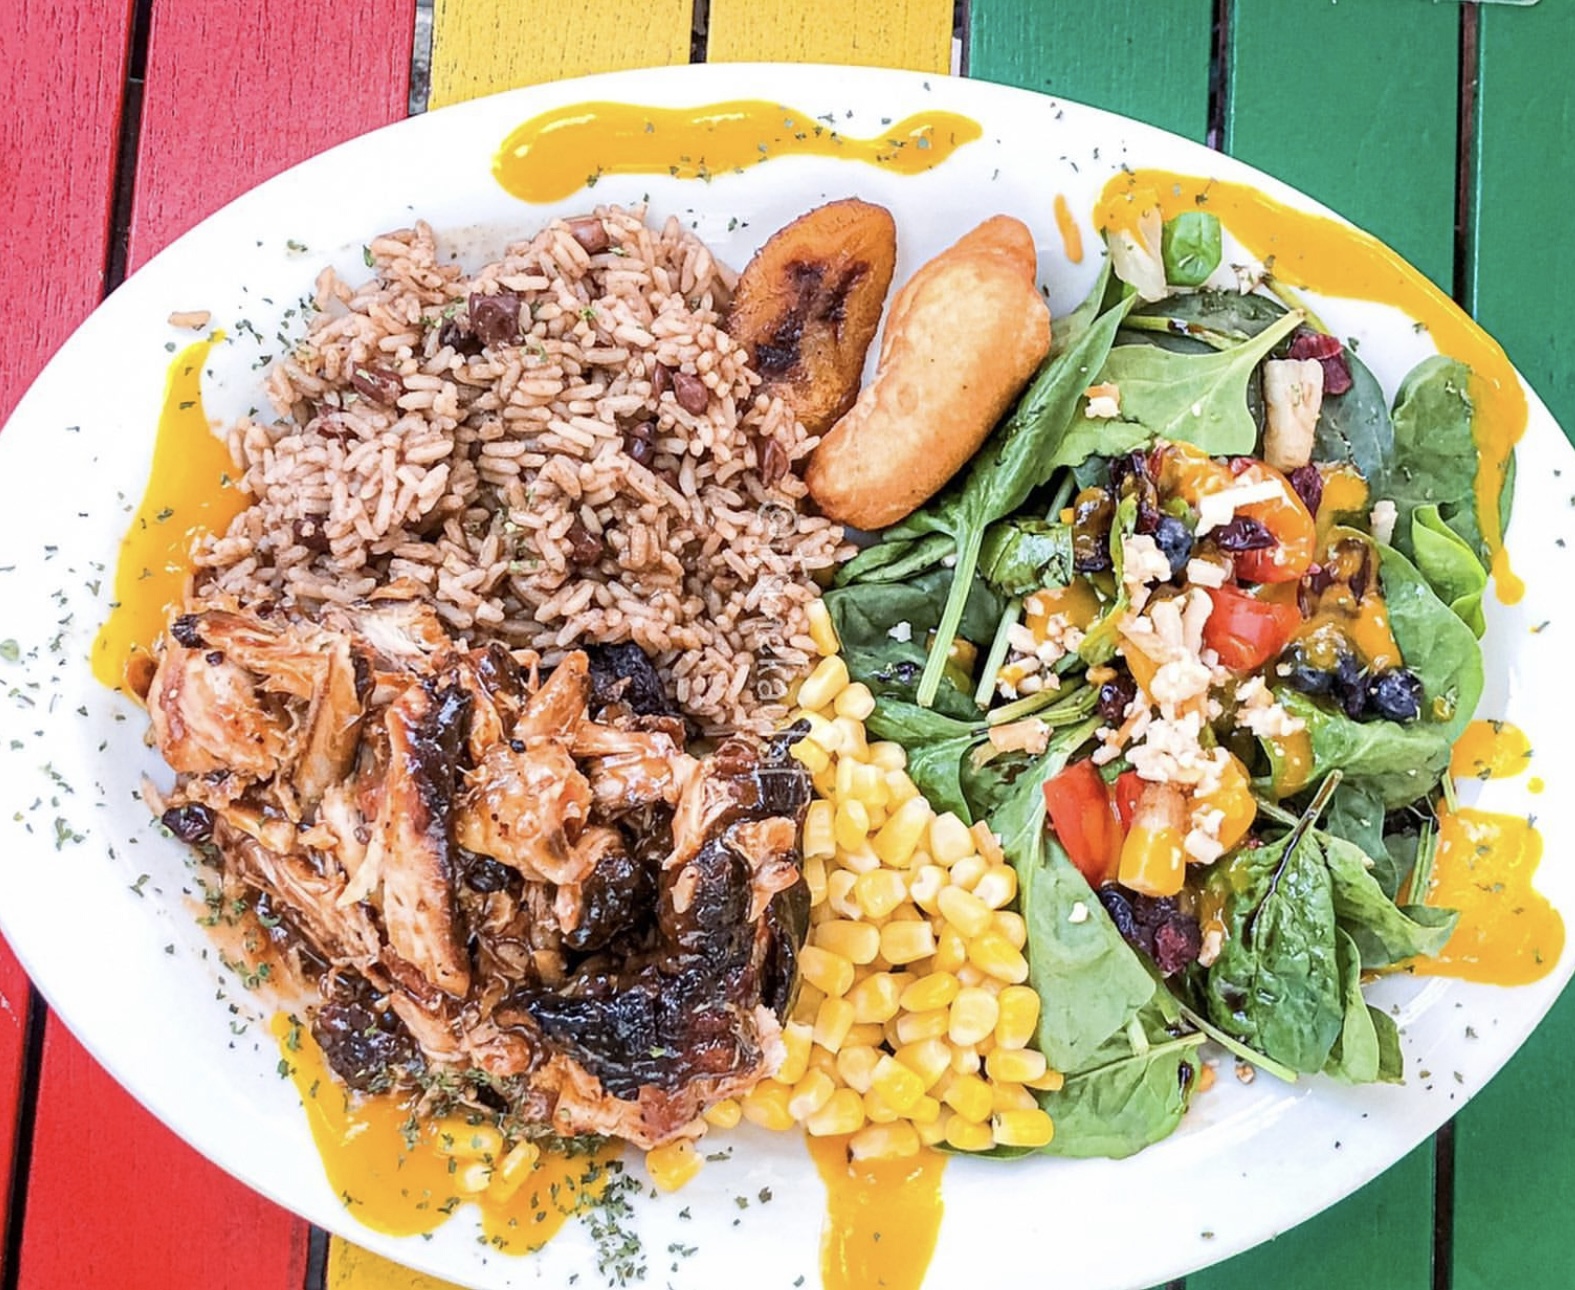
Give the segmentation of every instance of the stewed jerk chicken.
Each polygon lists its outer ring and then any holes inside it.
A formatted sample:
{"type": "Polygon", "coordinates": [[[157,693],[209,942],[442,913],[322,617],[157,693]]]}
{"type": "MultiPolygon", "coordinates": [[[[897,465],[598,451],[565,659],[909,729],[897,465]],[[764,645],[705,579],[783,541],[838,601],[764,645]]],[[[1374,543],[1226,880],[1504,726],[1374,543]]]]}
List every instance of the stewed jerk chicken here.
{"type": "Polygon", "coordinates": [[[608,1133],[648,1147],[698,1130],[703,1109],[744,1092],[775,1066],[809,904],[799,867],[798,830],[810,793],[806,774],[785,752],[791,739],[729,739],[702,758],[685,751],[685,729],[647,660],[633,644],[572,652],[548,672],[529,651],[460,648],[429,608],[392,590],[367,603],[325,609],[317,619],[215,599],[197,603],[171,624],[147,697],[153,740],[178,777],[174,790],[154,803],[176,835],[215,850],[228,880],[251,889],[297,941],[315,988],[312,1028],[335,1072],[356,1089],[412,1085],[437,1072],[472,1072],[494,1107],[561,1134],[608,1133]]]}

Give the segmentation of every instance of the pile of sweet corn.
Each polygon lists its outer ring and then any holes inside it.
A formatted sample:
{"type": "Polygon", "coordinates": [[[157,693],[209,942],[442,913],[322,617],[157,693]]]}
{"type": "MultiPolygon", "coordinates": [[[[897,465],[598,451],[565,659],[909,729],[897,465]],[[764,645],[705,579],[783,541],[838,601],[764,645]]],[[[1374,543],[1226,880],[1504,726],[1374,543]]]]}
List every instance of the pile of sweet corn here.
{"type": "Polygon", "coordinates": [[[724,1127],[742,1118],[778,1130],[801,1124],[812,1136],[851,1135],[850,1152],[857,1160],[902,1157],[942,1142],[960,1150],[981,1151],[997,1145],[1037,1148],[1050,1141],[1054,1127],[1033,1093],[1061,1087],[1061,1077],[1032,1046],[1041,1002],[1027,982],[1024,920],[1009,908],[1016,896],[1016,876],[989,830],[934,811],[907,774],[905,753],[897,743],[868,742],[864,722],[875,706],[867,686],[850,682],[826,608],[817,601],[810,614],[811,634],[822,658],[798,690],[793,719],[807,721],[810,733],[791,750],[812,775],[815,792],[803,830],[804,875],[811,895],[811,927],[799,961],[801,987],[783,1034],[786,1055],[774,1077],[762,1081],[739,1103],[723,1103],[708,1114],[710,1123],[724,1127]]]}

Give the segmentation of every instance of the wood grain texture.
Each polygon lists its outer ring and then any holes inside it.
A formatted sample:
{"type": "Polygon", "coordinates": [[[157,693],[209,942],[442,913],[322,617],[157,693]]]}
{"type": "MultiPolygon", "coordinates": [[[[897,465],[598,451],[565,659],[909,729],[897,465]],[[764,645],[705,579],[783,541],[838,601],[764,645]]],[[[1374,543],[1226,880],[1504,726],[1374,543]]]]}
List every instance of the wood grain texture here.
{"type": "Polygon", "coordinates": [[[116,135],[125,76],[131,0],[20,0],[0,25],[0,79],[9,102],[0,117],[0,227],[5,230],[4,288],[8,299],[29,301],[27,326],[15,328],[0,352],[0,422],[4,421],[50,355],[101,299],[109,232],[116,135]]]}
{"type": "Polygon", "coordinates": [[[1546,2],[1528,9],[1484,5],[1480,12],[1475,182],[1466,279],[1469,305],[1548,404],[1568,435],[1575,439],[1575,332],[1534,305],[1538,301],[1563,303],[1575,290],[1575,258],[1568,241],[1570,199],[1575,192],[1575,83],[1570,60],[1575,47],[1575,5],[1546,2]]]}
{"type": "Polygon", "coordinates": [[[100,1287],[130,1290],[302,1290],[308,1226],[228,1176],[179,1141],[111,1080],[54,1017],[47,1029],[25,1230],[18,1270],[18,1290],[63,1290],[68,1287],[100,1287]]]}
{"type": "Polygon", "coordinates": [[[968,63],[971,76],[1045,92],[1127,115],[1200,141],[1207,131],[1213,8],[1209,0],[972,0],[968,63]]]}
{"type": "Polygon", "coordinates": [[[951,0],[710,0],[707,61],[771,61],[816,62],[893,67],[944,73],[950,68],[953,8],[951,0]]]}
{"type": "Polygon", "coordinates": [[[336,1238],[330,1244],[323,1290],[462,1290],[450,1283],[403,1267],[377,1255],[336,1238]]]}
{"type": "Polygon", "coordinates": [[[154,0],[128,262],[133,268],[212,212],[270,176],[333,145],[406,115],[414,25],[414,0],[338,0],[329,10],[310,0],[226,0],[222,3],[154,0]]]}
{"type": "Polygon", "coordinates": [[[692,0],[542,0],[528,5],[517,0],[435,0],[429,106],[434,108],[529,84],[627,68],[686,63],[690,55],[692,0]]]}
{"type": "Polygon", "coordinates": [[[1391,245],[1448,292],[1453,289],[1460,6],[1453,4],[1399,4],[1386,0],[1234,0],[1227,74],[1225,150],[1316,196],[1391,245]]]}
{"type": "MultiPolygon", "coordinates": [[[[1413,1151],[1379,1178],[1312,1219],[1273,1240],[1214,1267],[1186,1276],[1186,1290],[1317,1290],[1347,1287],[1363,1290],[1429,1290],[1431,1283],[1433,1188],[1432,1147],[1429,1141],[1413,1151]]],[[[1310,1158],[1304,1163],[1309,1176],[1317,1172],[1318,1160],[1310,1158]]]]}

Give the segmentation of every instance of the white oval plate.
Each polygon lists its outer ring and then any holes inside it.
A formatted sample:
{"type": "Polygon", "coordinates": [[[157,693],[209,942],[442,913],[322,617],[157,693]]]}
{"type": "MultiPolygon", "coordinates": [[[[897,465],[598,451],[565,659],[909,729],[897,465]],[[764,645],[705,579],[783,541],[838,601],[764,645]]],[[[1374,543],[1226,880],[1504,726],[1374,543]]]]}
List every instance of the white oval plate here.
{"type": "MultiPolygon", "coordinates": [[[[867,69],[732,65],[629,73],[521,90],[398,123],[310,160],[234,202],[148,263],[83,324],[27,394],[0,441],[0,636],[19,642],[20,662],[0,661],[0,818],[8,831],[0,862],[0,913],[6,936],[61,1017],[104,1065],[173,1130],[228,1171],[317,1224],[408,1265],[477,1287],[600,1283],[588,1237],[573,1223],[538,1258],[501,1256],[478,1243],[474,1210],[462,1211],[430,1240],[388,1238],[360,1226],[327,1184],[296,1097],[255,1005],[196,926],[186,852],[154,830],[136,792],[141,775],[167,773],[142,743],[142,714],[92,680],[85,657],[111,594],[116,547],[145,486],[171,342],[190,341],[164,324],[171,311],[207,309],[233,339],[214,351],[205,388],[209,414],[229,418],[261,402],[258,363],[327,259],[354,279],[371,235],[425,217],[463,261],[476,266],[554,214],[648,196],[654,220],[676,213],[737,267],[770,232],[819,202],[852,194],[890,206],[900,229],[899,279],[985,216],[1009,211],[1036,229],[1043,279],[1058,314],[1083,295],[1097,257],[1069,267],[1050,212],[1063,193],[1094,248],[1088,213],[1102,184],[1123,163],[1244,180],[1297,207],[1324,209],[1280,183],[1185,140],[1106,113],[990,84],[867,69]],[[593,98],[678,107],[732,98],[772,98],[863,137],[917,110],[945,108],[977,118],[985,135],[927,174],[904,178],[861,163],[789,157],[703,182],[615,175],[561,204],[533,208],[505,194],[491,178],[492,154],[513,126],[548,108],[593,98]]],[[[927,1283],[955,1287],[994,1269],[1086,1288],[1151,1285],[1265,1240],[1347,1194],[1420,1143],[1493,1075],[1543,1016],[1572,970],[1569,954],[1542,983],[1511,990],[1435,981],[1387,981],[1373,992],[1402,1024],[1407,1083],[1351,1090],[1318,1078],[1293,1086],[1221,1078],[1172,1138],[1127,1161],[951,1161],[945,1178],[945,1218],[927,1283]]],[[[710,1139],[736,1148],[680,1194],[642,1203],[638,1219],[654,1285],[733,1287],[746,1267],[771,1286],[816,1285],[824,1192],[796,1136],[744,1132],[710,1139]]],[[[1575,764],[1575,731],[1545,699],[1564,690],[1575,513],[1556,474],[1575,459],[1550,416],[1533,395],[1510,547],[1530,590],[1518,606],[1489,605],[1489,685],[1480,710],[1523,726],[1549,776],[1575,764]]],[[[1432,345],[1392,308],[1313,297],[1331,331],[1353,337],[1388,393],[1432,345]]],[[[1530,796],[1524,777],[1461,790],[1495,810],[1538,813],[1546,837],[1575,838],[1575,799],[1556,778],[1545,797],[1530,796]]],[[[1556,905],[1575,911],[1575,868],[1548,865],[1540,884],[1556,905]]]]}

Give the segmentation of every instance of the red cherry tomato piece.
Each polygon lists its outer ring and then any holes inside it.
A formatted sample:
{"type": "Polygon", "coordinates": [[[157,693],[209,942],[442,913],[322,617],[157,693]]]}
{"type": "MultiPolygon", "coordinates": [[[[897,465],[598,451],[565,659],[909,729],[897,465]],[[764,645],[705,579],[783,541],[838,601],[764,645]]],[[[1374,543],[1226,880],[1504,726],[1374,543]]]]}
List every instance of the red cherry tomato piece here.
{"type": "Polygon", "coordinates": [[[1135,770],[1128,770],[1119,775],[1110,788],[1113,807],[1123,830],[1130,830],[1145,783],[1135,770]]]}
{"type": "Polygon", "coordinates": [[[1214,607],[1203,629],[1203,645],[1215,651],[1222,665],[1235,672],[1253,672],[1280,654],[1303,620],[1295,604],[1256,598],[1234,586],[1207,589],[1214,607]]]}
{"type": "Polygon", "coordinates": [[[1083,760],[1069,765],[1043,785],[1050,825],[1073,863],[1093,888],[1113,879],[1120,857],[1121,831],[1111,806],[1108,787],[1091,761],[1083,760]]]}

